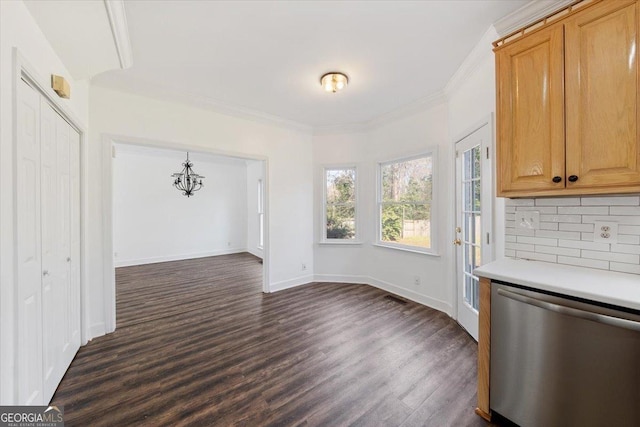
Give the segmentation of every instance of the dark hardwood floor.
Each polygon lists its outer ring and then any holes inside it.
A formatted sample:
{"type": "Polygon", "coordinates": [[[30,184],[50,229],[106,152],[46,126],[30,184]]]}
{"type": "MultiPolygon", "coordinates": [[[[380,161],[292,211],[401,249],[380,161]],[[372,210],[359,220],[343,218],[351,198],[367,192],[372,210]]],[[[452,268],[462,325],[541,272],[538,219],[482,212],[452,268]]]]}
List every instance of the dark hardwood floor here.
{"type": "Polygon", "coordinates": [[[404,305],[386,298],[387,293],[369,286],[326,283],[313,284],[271,294],[261,293],[261,264],[250,254],[238,254],[117,269],[117,330],[82,347],[54,396],[53,404],[64,405],[66,426],[190,425],[297,426],[487,426],[474,412],[476,384],[476,343],[447,315],[409,301],[404,305]]]}

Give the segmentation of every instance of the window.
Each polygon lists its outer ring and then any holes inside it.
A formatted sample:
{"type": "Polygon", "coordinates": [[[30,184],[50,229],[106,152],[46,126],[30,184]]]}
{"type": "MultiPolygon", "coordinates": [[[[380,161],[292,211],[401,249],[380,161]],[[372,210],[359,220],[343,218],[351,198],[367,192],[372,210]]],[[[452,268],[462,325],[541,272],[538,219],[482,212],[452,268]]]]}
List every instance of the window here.
{"type": "Polygon", "coordinates": [[[332,240],[353,241],[356,237],[356,168],[333,168],[324,170],[324,176],[325,188],[324,199],[325,203],[324,210],[324,220],[323,241],[332,240]]]}
{"type": "Polygon", "coordinates": [[[388,246],[429,252],[433,252],[432,239],[432,212],[433,180],[433,153],[396,161],[379,164],[378,204],[379,216],[379,244],[388,246]]]}
{"type": "Polygon", "coordinates": [[[258,180],[257,194],[258,226],[259,233],[258,240],[258,248],[263,250],[264,242],[264,190],[263,179],[258,180]]]}

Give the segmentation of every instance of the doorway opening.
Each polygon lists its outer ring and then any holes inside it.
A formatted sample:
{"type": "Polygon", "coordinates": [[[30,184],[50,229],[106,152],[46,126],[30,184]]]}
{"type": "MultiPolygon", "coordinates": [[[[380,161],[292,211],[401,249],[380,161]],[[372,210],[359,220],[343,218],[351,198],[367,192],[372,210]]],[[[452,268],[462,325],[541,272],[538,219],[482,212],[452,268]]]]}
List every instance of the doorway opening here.
{"type": "MultiPolygon", "coordinates": [[[[224,153],[160,143],[106,138],[105,149],[109,150],[104,178],[108,217],[105,226],[105,246],[109,252],[105,255],[108,275],[106,279],[105,296],[107,307],[107,333],[116,329],[116,318],[123,313],[123,321],[127,324],[179,313],[180,309],[160,304],[153,313],[120,311],[132,308],[119,305],[127,291],[120,284],[126,282],[149,293],[149,300],[153,300],[154,286],[172,286],[180,282],[184,292],[193,292],[197,300],[198,286],[214,286],[223,285],[228,289],[231,282],[240,277],[242,286],[248,286],[255,292],[268,292],[267,271],[268,267],[267,186],[267,159],[258,157],[250,158],[224,153]],[[182,171],[188,154],[194,172],[202,177],[202,187],[188,196],[174,184],[173,174],[182,171]],[[136,282],[135,277],[137,271],[165,273],[153,276],[159,282],[150,286],[136,282]]],[[[118,328],[122,325],[118,318],[118,328]]]]}

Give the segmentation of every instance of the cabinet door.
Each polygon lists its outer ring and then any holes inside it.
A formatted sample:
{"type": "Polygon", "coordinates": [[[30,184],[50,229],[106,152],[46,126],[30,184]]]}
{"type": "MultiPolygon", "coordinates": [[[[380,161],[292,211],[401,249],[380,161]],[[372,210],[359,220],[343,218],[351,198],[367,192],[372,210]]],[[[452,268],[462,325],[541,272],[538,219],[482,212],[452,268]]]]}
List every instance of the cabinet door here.
{"type": "Polygon", "coordinates": [[[528,36],[501,49],[496,52],[497,81],[498,161],[499,168],[498,179],[498,194],[508,197],[516,192],[552,190],[564,188],[564,172],[565,166],[563,66],[563,29],[561,25],[555,25],[528,36]]]}
{"type": "Polygon", "coordinates": [[[574,182],[567,182],[567,188],[628,186],[640,184],[640,135],[638,127],[639,72],[638,68],[639,28],[639,10],[637,1],[602,2],[586,9],[569,20],[565,25],[566,72],[566,91],[567,113],[566,121],[567,153],[566,175],[579,178],[574,182]]]}

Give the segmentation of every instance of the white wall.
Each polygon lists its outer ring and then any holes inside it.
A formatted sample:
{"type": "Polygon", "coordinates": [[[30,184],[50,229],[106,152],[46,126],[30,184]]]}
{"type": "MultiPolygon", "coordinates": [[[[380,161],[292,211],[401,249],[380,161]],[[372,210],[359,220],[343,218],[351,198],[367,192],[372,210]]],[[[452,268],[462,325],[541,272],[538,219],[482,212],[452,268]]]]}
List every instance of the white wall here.
{"type": "Polygon", "coordinates": [[[50,86],[50,74],[62,75],[71,83],[72,97],[69,101],[58,98],[50,88],[47,92],[56,97],[61,105],[76,118],[81,126],[86,126],[88,114],[88,86],[86,82],[75,82],[21,1],[0,1],[0,188],[0,227],[1,231],[0,248],[0,403],[5,404],[14,403],[14,364],[13,351],[16,340],[13,321],[14,313],[14,287],[13,216],[13,141],[13,82],[14,74],[13,47],[17,48],[22,56],[38,73],[38,81],[45,89],[50,86]]]}
{"type": "Polygon", "coordinates": [[[268,280],[272,290],[309,282],[313,271],[312,199],[312,168],[311,135],[294,130],[233,117],[206,110],[93,86],[90,91],[89,186],[88,243],[90,256],[87,274],[91,279],[89,286],[89,328],[94,337],[106,332],[105,302],[103,274],[104,241],[103,236],[102,179],[104,134],[119,135],[117,139],[132,141],[139,137],[150,143],[154,141],[168,142],[177,147],[183,147],[196,151],[220,151],[246,157],[262,157],[267,159],[268,229],[270,256],[267,261],[268,280]],[[308,266],[307,272],[300,269],[303,262],[308,266]]]}
{"type": "Polygon", "coordinates": [[[495,61],[491,43],[500,37],[492,26],[490,27],[477,44],[457,72],[452,78],[447,88],[447,94],[449,113],[448,121],[453,144],[471,131],[479,123],[493,113],[493,133],[494,137],[492,142],[493,187],[494,191],[493,202],[493,253],[495,259],[504,257],[504,214],[505,208],[504,199],[495,197],[495,101],[496,97],[495,86],[495,61]]]}
{"type": "Polygon", "coordinates": [[[181,170],[186,157],[185,152],[117,144],[113,167],[113,240],[115,266],[125,266],[242,252],[246,245],[247,221],[247,163],[241,159],[224,158],[198,153],[190,153],[190,159],[194,164],[194,172],[204,176],[204,186],[191,197],[186,197],[172,185],[173,181],[171,174],[181,170]]]}
{"type": "Polygon", "coordinates": [[[248,161],[247,164],[246,192],[247,196],[247,229],[246,250],[254,255],[263,259],[263,249],[259,247],[259,228],[258,205],[258,184],[259,180],[264,180],[264,161],[248,161]]]}
{"type": "Polygon", "coordinates": [[[447,123],[447,105],[443,103],[430,109],[367,131],[314,137],[314,167],[315,233],[316,241],[320,240],[322,225],[322,196],[323,186],[322,165],[352,164],[357,166],[359,224],[361,245],[345,245],[317,244],[315,254],[315,271],[317,280],[368,283],[388,290],[449,313],[452,309],[452,247],[446,242],[449,234],[445,232],[453,227],[450,207],[453,202],[453,185],[449,179],[453,162],[447,123]],[[436,174],[434,178],[435,197],[433,207],[435,239],[440,256],[433,256],[374,246],[376,230],[376,174],[378,162],[423,152],[433,147],[437,148],[436,174]],[[419,276],[421,284],[417,286],[413,283],[415,276],[419,276]]]}

